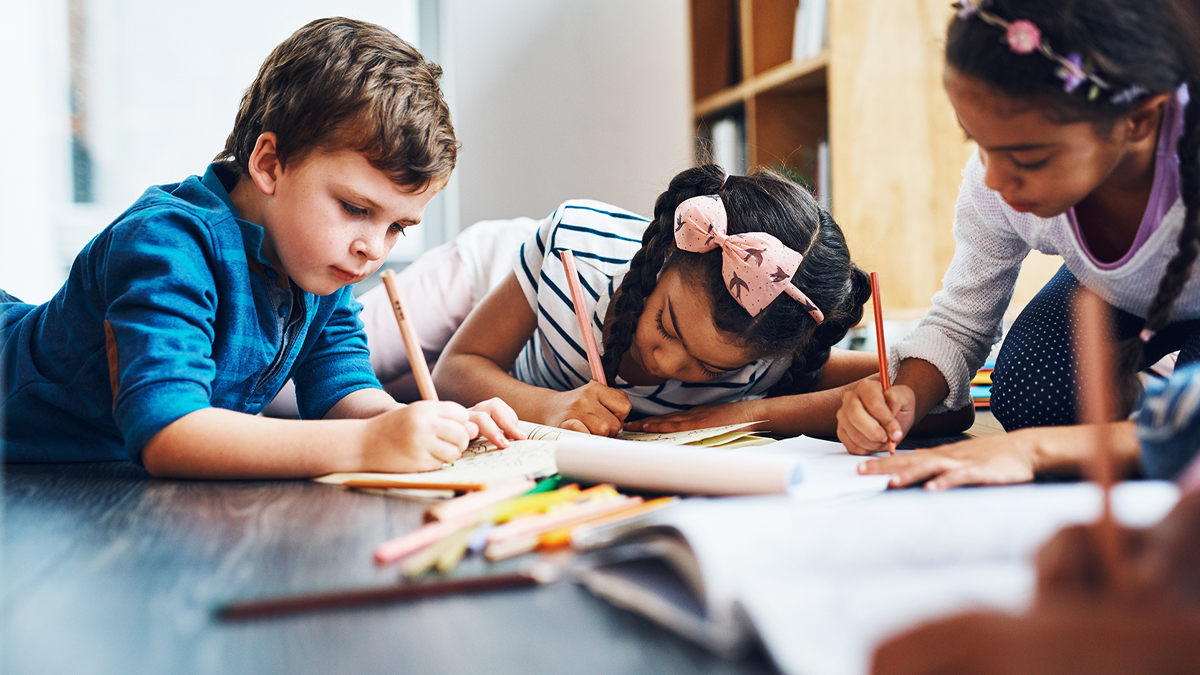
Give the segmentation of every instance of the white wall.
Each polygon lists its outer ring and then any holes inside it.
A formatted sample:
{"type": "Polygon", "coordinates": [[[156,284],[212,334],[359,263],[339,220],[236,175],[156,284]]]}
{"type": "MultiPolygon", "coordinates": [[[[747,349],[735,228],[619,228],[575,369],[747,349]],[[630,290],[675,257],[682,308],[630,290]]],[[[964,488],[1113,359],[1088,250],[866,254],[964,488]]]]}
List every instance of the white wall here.
{"type": "Polygon", "coordinates": [[[419,31],[433,34],[427,49],[448,70],[444,83],[463,150],[453,184],[427,214],[428,227],[406,239],[396,257],[409,257],[446,237],[435,222],[441,217],[449,233],[483,218],[546,215],[565,198],[594,197],[646,214],[673,174],[692,164],[686,0],[299,0],[283,1],[211,0],[201,4],[137,0],[86,0],[90,86],[89,133],[95,166],[96,203],[81,206],[71,202],[66,0],[4,0],[0,48],[0,216],[0,286],[27,301],[44,302],[56,291],[77,251],[151,185],[172,182],[202,171],[224,144],[242,94],[271,48],[310,19],[338,14],[379,22],[422,48],[419,31]],[[417,6],[426,13],[418,29],[417,6]]]}
{"type": "MultiPolygon", "coordinates": [[[[232,126],[240,99],[270,50],[309,20],[342,14],[382,24],[413,43],[418,43],[417,0],[293,0],[283,1],[209,0],[203,3],[181,3],[156,0],[85,0],[88,89],[88,134],[94,165],[94,204],[72,203],[66,0],[4,0],[4,35],[0,43],[0,145],[6,152],[0,167],[0,287],[29,302],[44,302],[59,288],[78,249],[125,209],[150,185],[175,182],[202,171],[221,149],[232,126]]],[[[408,245],[421,246],[419,236],[408,245]]]]}
{"type": "Polygon", "coordinates": [[[444,0],[449,16],[451,44],[442,46],[453,50],[455,122],[463,146],[458,167],[460,223],[464,226],[482,219],[522,216],[543,217],[565,199],[585,197],[603,200],[647,215],[672,176],[693,163],[686,0],[444,0]]]}

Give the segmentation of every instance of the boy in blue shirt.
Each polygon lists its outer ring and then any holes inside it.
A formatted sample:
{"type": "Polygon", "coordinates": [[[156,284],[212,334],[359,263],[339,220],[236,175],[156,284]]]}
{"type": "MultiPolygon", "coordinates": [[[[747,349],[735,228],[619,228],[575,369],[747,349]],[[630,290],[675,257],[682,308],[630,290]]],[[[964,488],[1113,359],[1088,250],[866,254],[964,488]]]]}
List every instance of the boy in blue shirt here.
{"type": "Polygon", "coordinates": [[[458,458],[469,439],[481,433],[499,445],[520,435],[512,409],[495,399],[468,410],[452,403],[421,402],[405,407],[383,392],[373,374],[351,285],[377,271],[404,228],[419,223],[430,199],[444,186],[454,166],[458,145],[438,81],[442,70],[385,28],[335,17],[309,23],[273,50],[244,96],[225,148],[203,176],[152,188],[78,254],[66,283],[49,303],[34,307],[0,294],[0,364],[4,373],[5,461],[90,461],[132,458],[156,476],[204,478],[305,477],[340,471],[415,471],[433,469],[458,458]],[[290,377],[296,381],[301,422],[256,416],[290,377]]]}

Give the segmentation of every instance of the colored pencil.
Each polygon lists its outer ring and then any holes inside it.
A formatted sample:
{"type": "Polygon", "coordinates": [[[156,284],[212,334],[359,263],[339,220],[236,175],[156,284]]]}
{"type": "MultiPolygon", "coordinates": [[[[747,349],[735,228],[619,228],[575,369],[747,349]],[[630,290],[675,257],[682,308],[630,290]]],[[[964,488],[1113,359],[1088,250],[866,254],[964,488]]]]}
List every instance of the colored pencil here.
{"type": "Polygon", "coordinates": [[[463,593],[480,592],[532,586],[553,582],[558,576],[557,568],[548,563],[540,563],[520,572],[441,580],[419,583],[405,583],[327,591],[230,602],[216,609],[217,618],[227,621],[241,620],[307,611],[411,600],[463,593]]]}
{"type": "Polygon", "coordinates": [[[541,551],[551,551],[565,548],[570,545],[573,533],[586,527],[598,527],[630,519],[656,510],[669,505],[678,500],[678,497],[667,496],[658,498],[642,503],[630,505],[614,513],[596,515],[580,522],[542,533],[538,538],[537,549],[541,551]]]}
{"type": "Polygon", "coordinates": [[[430,523],[414,531],[383,543],[376,547],[374,554],[375,561],[379,565],[389,564],[437,542],[464,527],[475,525],[479,519],[478,515],[472,513],[442,521],[430,523]]]}
{"type": "Polygon", "coordinates": [[[387,478],[376,479],[351,479],[339,484],[349,488],[373,488],[446,491],[463,492],[476,492],[485,491],[489,486],[485,483],[442,483],[411,481],[392,480],[387,478]]]}
{"type": "Polygon", "coordinates": [[[1098,522],[1100,552],[1107,576],[1115,591],[1123,586],[1120,562],[1120,546],[1111,504],[1111,488],[1115,481],[1115,470],[1112,446],[1103,426],[1116,419],[1113,365],[1116,361],[1113,351],[1110,313],[1104,302],[1092,292],[1081,287],[1073,297],[1075,324],[1073,339],[1078,367],[1079,416],[1081,421],[1095,429],[1093,441],[1095,451],[1091,474],[1102,490],[1101,513],[1098,522]]]}
{"type": "Polygon", "coordinates": [[[411,369],[417,383],[418,389],[423,399],[429,401],[439,401],[434,385],[424,354],[414,328],[408,320],[403,301],[392,270],[386,270],[380,274],[380,279],[385,287],[393,307],[409,359],[411,369]]]}
{"type": "Polygon", "coordinates": [[[490,561],[495,561],[532,551],[536,548],[542,534],[568,525],[581,523],[595,516],[611,514],[643,502],[640,496],[617,496],[578,504],[553,512],[521,519],[508,525],[495,528],[492,532],[483,555],[490,561]],[[515,528],[510,530],[505,530],[509,527],[515,528]]]}
{"type": "Polygon", "coordinates": [[[444,520],[467,513],[477,513],[483,509],[497,504],[527,492],[535,486],[534,481],[527,479],[520,479],[513,481],[493,485],[482,491],[470,493],[430,507],[427,511],[426,520],[444,520]]]}
{"type": "Polygon", "coordinates": [[[567,281],[576,315],[581,331],[588,360],[593,380],[607,386],[606,380],[598,349],[588,316],[584,296],[571,250],[563,250],[560,255],[565,268],[567,281]]]}
{"type": "MultiPolygon", "coordinates": [[[[884,335],[882,307],[877,272],[870,272],[870,279],[875,321],[880,378],[882,388],[885,393],[890,387],[890,377],[884,335]]],[[[887,448],[890,454],[895,455],[896,441],[892,440],[889,432],[889,438],[887,442],[887,448]]]]}

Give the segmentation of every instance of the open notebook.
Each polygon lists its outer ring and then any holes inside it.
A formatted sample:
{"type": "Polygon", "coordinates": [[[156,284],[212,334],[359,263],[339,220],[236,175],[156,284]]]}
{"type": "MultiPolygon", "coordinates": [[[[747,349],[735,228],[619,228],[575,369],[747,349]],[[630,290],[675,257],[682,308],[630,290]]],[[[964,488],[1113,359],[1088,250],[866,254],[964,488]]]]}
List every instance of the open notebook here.
{"type": "MultiPolygon", "coordinates": [[[[905,489],[851,502],[818,505],[773,497],[687,500],[632,522],[576,532],[574,545],[590,554],[575,576],[591,591],[621,607],[637,612],[727,657],[738,656],[757,639],[782,671],[789,675],[857,675],[868,672],[871,651],[883,638],[919,622],[971,607],[1019,610],[1030,600],[1033,588],[1032,553],[1063,525],[1091,521],[1099,512],[1099,490],[1087,483],[965,489],[939,493],[905,489]]],[[[1159,520],[1177,500],[1177,489],[1170,483],[1142,482],[1119,485],[1114,492],[1115,514],[1127,524],[1146,525],[1159,520]]]]}
{"type": "Polygon", "coordinates": [[[518,476],[535,478],[559,473],[574,480],[612,483],[620,487],[674,493],[713,495],[791,493],[807,499],[884,491],[887,477],[859,477],[854,469],[860,459],[848,455],[840,444],[802,437],[776,442],[745,432],[746,424],[670,433],[625,433],[616,440],[521,422],[530,440],[514,442],[502,450],[484,440],[476,440],[459,460],[436,471],[405,474],[346,473],[318,477],[320,482],[376,487],[426,485],[474,485],[492,483],[518,476]]]}

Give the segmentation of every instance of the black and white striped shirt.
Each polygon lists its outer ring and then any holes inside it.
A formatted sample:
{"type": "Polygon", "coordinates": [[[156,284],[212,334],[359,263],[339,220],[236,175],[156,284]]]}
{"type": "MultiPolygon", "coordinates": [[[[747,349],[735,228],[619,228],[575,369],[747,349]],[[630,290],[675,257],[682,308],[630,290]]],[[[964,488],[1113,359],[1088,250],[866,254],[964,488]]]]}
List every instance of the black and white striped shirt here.
{"type": "MultiPolygon", "coordinates": [[[[612,296],[629,267],[629,261],[641,247],[641,238],[648,219],[605,203],[589,200],[573,200],[563,203],[520,248],[515,259],[515,272],[528,300],[537,315],[538,329],[517,358],[512,375],[525,383],[564,392],[584,385],[592,378],[579,328],[559,251],[571,250],[575,259],[596,342],[603,351],[602,324],[612,296]]],[[[618,377],[613,386],[629,395],[635,417],[664,414],[705,404],[730,402],[761,397],[784,375],[791,359],[761,359],[705,382],[687,383],[672,380],[660,385],[633,386],[618,377]]]]}

